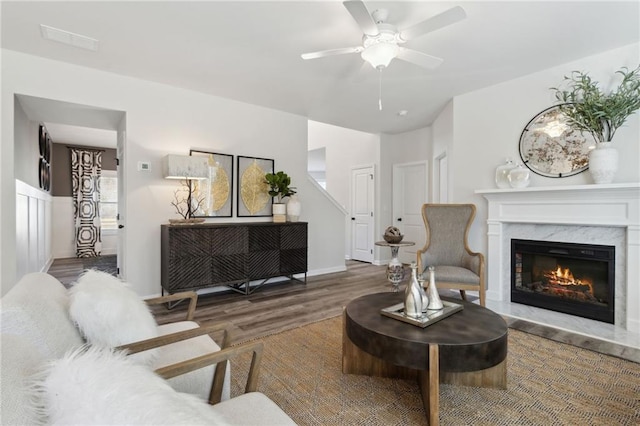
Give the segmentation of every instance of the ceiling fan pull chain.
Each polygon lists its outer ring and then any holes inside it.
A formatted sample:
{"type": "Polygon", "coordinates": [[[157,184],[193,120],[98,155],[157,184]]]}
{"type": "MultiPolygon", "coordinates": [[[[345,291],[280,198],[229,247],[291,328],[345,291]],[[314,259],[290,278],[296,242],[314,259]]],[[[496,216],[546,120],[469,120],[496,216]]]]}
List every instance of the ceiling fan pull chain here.
{"type": "Polygon", "coordinates": [[[380,67],[379,69],[378,67],[379,75],[379,111],[382,111],[382,104],[381,93],[382,75],[382,67],[380,67]]]}

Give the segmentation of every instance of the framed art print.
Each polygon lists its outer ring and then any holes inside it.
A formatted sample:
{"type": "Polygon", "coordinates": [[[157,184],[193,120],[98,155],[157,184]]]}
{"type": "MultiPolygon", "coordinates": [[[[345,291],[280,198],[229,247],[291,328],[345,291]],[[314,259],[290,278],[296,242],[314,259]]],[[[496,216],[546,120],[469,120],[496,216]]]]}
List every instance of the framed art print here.
{"type": "Polygon", "coordinates": [[[266,173],[273,173],[274,167],[274,160],[262,158],[237,156],[237,201],[238,217],[251,217],[272,216],[271,203],[272,205],[272,197],[268,194],[269,188],[265,178],[266,173]]]}
{"type": "Polygon", "coordinates": [[[198,209],[194,212],[193,216],[198,217],[232,217],[233,212],[232,203],[233,173],[233,155],[222,154],[218,153],[195,150],[190,150],[190,156],[204,156],[208,158],[209,170],[209,176],[207,179],[193,180],[191,184],[195,186],[194,194],[198,199],[202,201],[198,209]]]}

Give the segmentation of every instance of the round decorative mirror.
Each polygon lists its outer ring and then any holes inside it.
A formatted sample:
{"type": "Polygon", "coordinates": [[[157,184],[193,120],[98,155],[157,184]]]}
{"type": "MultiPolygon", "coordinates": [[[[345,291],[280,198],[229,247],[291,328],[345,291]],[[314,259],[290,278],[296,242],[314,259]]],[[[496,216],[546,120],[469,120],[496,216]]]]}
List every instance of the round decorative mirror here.
{"type": "Polygon", "coordinates": [[[597,143],[591,134],[573,129],[568,123],[567,119],[558,106],[554,106],[544,110],[531,119],[522,132],[519,145],[520,156],[523,162],[530,170],[539,175],[558,178],[571,176],[582,172],[588,169],[588,156],[590,149],[597,143]]]}

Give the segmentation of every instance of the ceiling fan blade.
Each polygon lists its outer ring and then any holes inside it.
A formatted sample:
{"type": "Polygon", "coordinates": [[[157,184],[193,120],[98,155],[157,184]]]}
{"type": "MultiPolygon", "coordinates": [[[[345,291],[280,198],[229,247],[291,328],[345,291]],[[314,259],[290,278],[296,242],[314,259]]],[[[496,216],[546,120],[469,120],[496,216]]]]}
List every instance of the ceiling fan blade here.
{"type": "Polygon", "coordinates": [[[437,57],[426,54],[410,49],[404,48],[400,48],[398,53],[397,58],[414,64],[427,69],[433,69],[437,67],[445,61],[441,58],[437,57]]]}
{"type": "Polygon", "coordinates": [[[466,13],[462,7],[456,6],[430,18],[412,26],[400,32],[400,37],[405,41],[410,40],[460,21],[466,18],[466,13]]]}
{"type": "Polygon", "coordinates": [[[301,54],[302,59],[306,60],[320,58],[328,56],[341,55],[341,54],[358,53],[362,51],[363,47],[359,46],[357,47],[353,47],[334,49],[307,53],[301,54]]]}
{"type": "Polygon", "coordinates": [[[351,1],[344,1],[343,4],[358,24],[362,30],[364,34],[373,36],[379,34],[378,26],[362,1],[349,0],[351,1]]]}

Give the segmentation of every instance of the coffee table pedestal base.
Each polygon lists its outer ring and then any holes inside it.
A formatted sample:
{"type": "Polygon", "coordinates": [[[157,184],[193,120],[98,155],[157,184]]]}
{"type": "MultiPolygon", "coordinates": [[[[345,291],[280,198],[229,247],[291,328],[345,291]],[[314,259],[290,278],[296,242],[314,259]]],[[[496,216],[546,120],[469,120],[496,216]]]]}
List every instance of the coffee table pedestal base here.
{"type": "Polygon", "coordinates": [[[430,426],[439,426],[439,383],[478,387],[507,389],[507,359],[494,366],[484,370],[465,372],[439,372],[439,346],[435,344],[429,344],[429,364],[425,370],[418,370],[389,363],[362,350],[349,339],[345,326],[346,322],[343,317],[342,373],[347,374],[353,374],[402,379],[417,379],[420,388],[422,399],[427,418],[430,426]]]}

